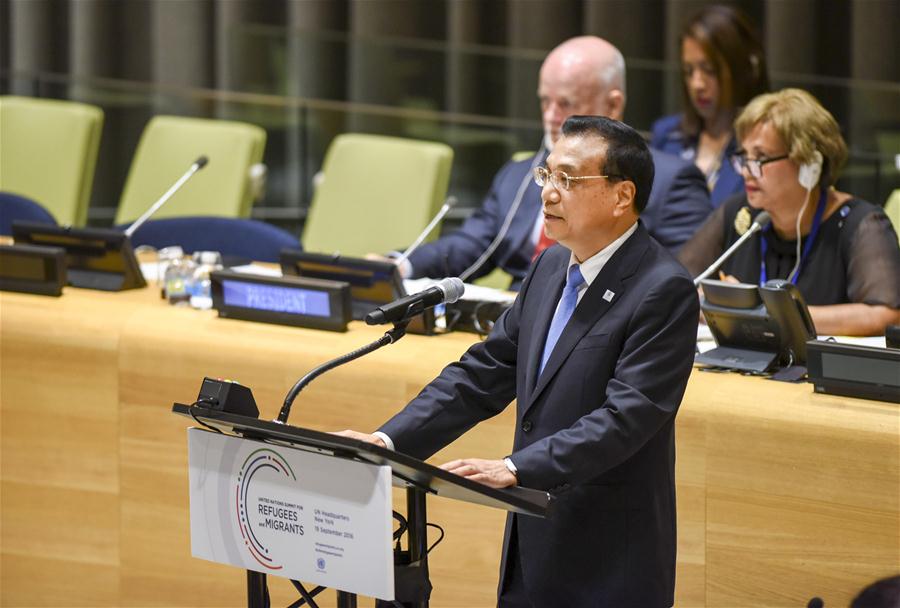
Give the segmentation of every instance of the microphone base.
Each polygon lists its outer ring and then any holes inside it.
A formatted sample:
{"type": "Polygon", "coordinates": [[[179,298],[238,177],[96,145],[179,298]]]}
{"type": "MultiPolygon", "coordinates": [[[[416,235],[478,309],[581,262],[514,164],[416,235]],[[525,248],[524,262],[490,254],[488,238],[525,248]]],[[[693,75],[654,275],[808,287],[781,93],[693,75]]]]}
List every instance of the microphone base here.
{"type": "Polygon", "coordinates": [[[448,331],[458,331],[474,333],[481,335],[487,335],[500,315],[512,306],[512,302],[479,301],[473,300],[460,300],[452,304],[448,304],[446,308],[447,324],[448,331]]]}
{"type": "MultiPolygon", "coordinates": [[[[436,318],[433,309],[427,309],[421,314],[415,316],[407,321],[408,325],[407,333],[418,335],[434,335],[439,332],[436,331],[436,318]]],[[[387,325],[387,322],[381,325],[387,325]]]]}
{"type": "Polygon", "coordinates": [[[436,327],[434,309],[428,309],[422,314],[416,316],[409,320],[409,324],[406,333],[418,335],[432,335],[436,334],[436,327]]]}

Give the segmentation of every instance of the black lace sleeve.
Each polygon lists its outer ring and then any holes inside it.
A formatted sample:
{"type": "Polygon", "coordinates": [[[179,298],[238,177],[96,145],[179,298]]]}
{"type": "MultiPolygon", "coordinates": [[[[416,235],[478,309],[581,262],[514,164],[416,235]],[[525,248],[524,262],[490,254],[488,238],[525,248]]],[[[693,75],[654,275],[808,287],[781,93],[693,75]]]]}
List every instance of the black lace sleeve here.
{"type": "Polygon", "coordinates": [[[851,238],[848,268],[848,296],[852,302],[860,302],[872,305],[884,305],[896,309],[900,308],[900,247],[897,234],[886,215],[881,210],[866,215],[860,222],[851,238]]]}
{"type": "Polygon", "coordinates": [[[691,275],[695,277],[705,270],[724,250],[725,232],[724,228],[725,216],[725,205],[721,205],[715,209],[694,235],[681,249],[678,254],[678,259],[691,275]]]}

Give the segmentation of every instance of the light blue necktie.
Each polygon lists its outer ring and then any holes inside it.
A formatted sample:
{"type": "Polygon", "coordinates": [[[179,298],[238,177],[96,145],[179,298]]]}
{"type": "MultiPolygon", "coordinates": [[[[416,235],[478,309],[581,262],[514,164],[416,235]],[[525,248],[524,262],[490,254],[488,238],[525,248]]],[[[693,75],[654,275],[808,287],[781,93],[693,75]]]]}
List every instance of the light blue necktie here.
{"type": "Polygon", "coordinates": [[[540,376],[560,336],[573,313],[576,307],[579,287],[585,282],[578,265],[574,264],[569,269],[566,283],[556,311],[550,325],[546,340],[539,370],[540,376]]]}

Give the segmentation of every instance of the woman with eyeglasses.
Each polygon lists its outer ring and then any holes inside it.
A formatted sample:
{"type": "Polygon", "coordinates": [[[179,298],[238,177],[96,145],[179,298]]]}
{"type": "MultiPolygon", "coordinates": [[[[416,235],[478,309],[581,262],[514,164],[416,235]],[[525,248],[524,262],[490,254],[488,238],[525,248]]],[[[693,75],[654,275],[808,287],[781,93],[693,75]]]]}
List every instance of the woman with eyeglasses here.
{"type": "Polygon", "coordinates": [[[900,323],[900,248],[894,228],[881,208],[833,188],[847,157],[847,148],[834,117],[810,94],[798,89],[786,89],[754,98],[737,119],[734,126],[740,146],[732,161],[744,178],[745,192],[726,200],[679,252],[678,258],[695,277],[748,230],[757,214],[764,210],[771,216],[771,224],[744,244],[719,270],[722,279],[760,285],[771,279],[785,279],[795,284],[806,300],[819,335],[883,335],[887,325],[900,323]]]}
{"type": "Polygon", "coordinates": [[[704,8],[689,20],[680,35],[684,113],[660,118],[652,127],[651,147],[680,157],[696,164],[705,175],[713,206],[717,207],[727,197],[742,190],[743,184],[739,172],[734,171],[728,160],[737,148],[731,125],[740,109],[755,96],[768,90],[769,86],[763,50],[757,33],[743,14],[728,6],[711,5],[704,8]]]}

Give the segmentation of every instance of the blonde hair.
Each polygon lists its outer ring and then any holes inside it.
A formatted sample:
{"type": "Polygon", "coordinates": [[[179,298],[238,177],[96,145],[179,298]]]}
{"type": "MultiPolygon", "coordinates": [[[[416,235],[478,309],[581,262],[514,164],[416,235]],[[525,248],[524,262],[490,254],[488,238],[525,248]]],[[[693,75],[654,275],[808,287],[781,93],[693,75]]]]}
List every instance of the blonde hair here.
{"type": "Polygon", "coordinates": [[[757,124],[770,123],[788,148],[788,157],[799,164],[814,162],[814,154],[817,150],[823,155],[830,185],[835,183],[847,159],[848,151],[836,120],[811,94],[801,89],[788,88],[777,92],[759,95],[750,102],[737,118],[734,126],[738,141],[742,140],[757,124]]]}

